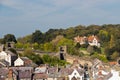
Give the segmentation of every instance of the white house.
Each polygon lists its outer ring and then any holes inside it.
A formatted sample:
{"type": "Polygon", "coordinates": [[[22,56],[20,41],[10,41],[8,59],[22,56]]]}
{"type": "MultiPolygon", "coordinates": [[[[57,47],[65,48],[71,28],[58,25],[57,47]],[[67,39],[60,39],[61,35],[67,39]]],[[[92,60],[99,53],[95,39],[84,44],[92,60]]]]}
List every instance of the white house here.
{"type": "Polygon", "coordinates": [[[99,40],[97,36],[91,35],[93,36],[89,36],[88,39],[88,41],[89,45],[94,46],[100,47],[100,45],[99,40]]]}
{"type": "Polygon", "coordinates": [[[23,66],[24,65],[24,61],[19,57],[15,60],[14,65],[15,66],[23,66]]]}
{"type": "Polygon", "coordinates": [[[111,70],[112,75],[113,74],[111,78],[107,80],[120,80],[120,71],[111,70]]]}
{"type": "Polygon", "coordinates": [[[0,60],[4,60],[8,62],[9,62],[9,66],[11,66],[11,55],[5,52],[6,51],[1,51],[3,52],[0,52],[0,60]]]}
{"type": "Polygon", "coordinates": [[[68,74],[69,80],[77,79],[75,80],[83,80],[84,76],[84,72],[81,70],[74,69],[72,73],[69,75],[68,74]]]}

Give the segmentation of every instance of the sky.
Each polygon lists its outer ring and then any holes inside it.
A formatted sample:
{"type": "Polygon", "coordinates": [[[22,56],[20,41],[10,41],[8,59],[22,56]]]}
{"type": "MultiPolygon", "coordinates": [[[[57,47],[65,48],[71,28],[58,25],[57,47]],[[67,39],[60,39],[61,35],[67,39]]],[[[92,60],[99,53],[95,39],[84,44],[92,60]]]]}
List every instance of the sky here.
{"type": "Polygon", "coordinates": [[[43,33],[47,31],[52,28],[53,29],[58,29],[62,28],[65,29],[69,27],[73,27],[79,25],[89,25],[94,24],[98,25],[109,24],[119,24],[120,18],[120,0],[0,0],[0,38],[2,38],[7,34],[13,34],[17,37],[21,37],[25,36],[29,34],[32,34],[35,30],[39,30],[43,32],[43,33]]]}

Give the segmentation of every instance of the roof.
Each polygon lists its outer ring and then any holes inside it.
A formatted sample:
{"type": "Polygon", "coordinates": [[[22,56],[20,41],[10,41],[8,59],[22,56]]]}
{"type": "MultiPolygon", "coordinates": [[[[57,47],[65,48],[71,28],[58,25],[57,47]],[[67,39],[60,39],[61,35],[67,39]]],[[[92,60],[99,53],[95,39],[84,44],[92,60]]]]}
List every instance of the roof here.
{"type": "Polygon", "coordinates": [[[50,67],[52,68],[48,68],[48,73],[54,74],[55,73],[56,73],[58,69],[56,68],[58,67],[50,67]]]}
{"type": "Polygon", "coordinates": [[[73,74],[71,73],[75,70],[68,68],[61,68],[59,72],[61,76],[62,75],[68,75],[73,74]]]}
{"type": "Polygon", "coordinates": [[[18,56],[16,54],[11,52],[11,51],[8,50],[4,52],[6,52],[6,53],[11,55],[12,56],[18,56]]]}
{"type": "Polygon", "coordinates": [[[91,42],[95,39],[98,41],[100,41],[97,36],[91,35],[93,36],[89,36],[88,39],[88,41],[91,42]]]}
{"type": "Polygon", "coordinates": [[[84,70],[82,69],[76,69],[79,74],[82,75],[84,74],[84,70]]]}
{"type": "Polygon", "coordinates": [[[33,79],[47,79],[48,77],[48,75],[44,73],[36,73],[33,75],[33,79]]]}
{"type": "MultiPolygon", "coordinates": [[[[9,71],[9,69],[5,68],[0,68],[0,74],[1,76],[6,77],[9,71]]],[[[1,80],[1,79],[0,78],[0,80],[1,80]]]]}
{"type": "Polygon", "coordinates": [[[37,67],[37,64],[33,63],[32,60],[31,60],[27,57],[21,57],[21,58],[24,62],[25,67],[26,66],[37,67]]]}
{"type": "Polygon", "coordinates": [[[116,65],[118,63],[115,61],[111,62],[108,63],[111,65],[116,65]]]}
{"type": "Polygon", "coordinates": [[[18,75],[20,79],[29,78],[31,78],[32,74],[30,70],[20,71],[22,70],[20,70],[18,75]]]}
{"type": "Polygon", "coordinates": [[[0,64],[1,66],[0,67],[4,66],[2,67],[9,66],[9,62],[8,62],[4,60],[0,60],[0,64]]]}
{"type": "Polygon", "coordinates": [[[87,40],[87,37],[83,36],[85,37],[83,37],[78,36],[74,38],[74,41],[77,42],[82,42],[87,40]]]}
{"type": "Polygon", "coordinates": [[[45,73],[47,69],[45,66],[42,66],[35,68],[35,73],[45,73]]]}

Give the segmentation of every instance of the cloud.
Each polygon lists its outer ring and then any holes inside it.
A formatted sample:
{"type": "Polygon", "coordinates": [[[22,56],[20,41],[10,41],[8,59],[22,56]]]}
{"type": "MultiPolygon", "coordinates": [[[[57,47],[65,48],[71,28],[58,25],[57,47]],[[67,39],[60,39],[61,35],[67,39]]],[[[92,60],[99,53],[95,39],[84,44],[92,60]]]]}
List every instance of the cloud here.
{"type": "MultiPolygon", "coordinates": [[[[1,15],[0,13],[0,26],[15,28],[11,31],[18,32],[15,30],[22,30],[22,28],[29,27],[30,30],[28,31],[32,31],[35,29],[40,29],[43,31],[45,31],[49,29],[50,28],[59,28],[57,27],[63,28],[71,26],[73,26],[81,24],[98,24],[111,23],[115,23],[119,22],[120,17],[119,16],[120,12],[119,9],[120,5],[119,7],[120,0],[0,0],[0,5],[4,6],[4,7],[1,7],[0,11],[1,15]],[[21,29],[19,28],[20,26],[21,28],[21,29]],[[4,8],[5,6],[6,8],[4,8]]],[[[22,33],[18,33],[19,35],[22,33]]],[[[24,29],[23,31],[25,31],[24,29]]]]}

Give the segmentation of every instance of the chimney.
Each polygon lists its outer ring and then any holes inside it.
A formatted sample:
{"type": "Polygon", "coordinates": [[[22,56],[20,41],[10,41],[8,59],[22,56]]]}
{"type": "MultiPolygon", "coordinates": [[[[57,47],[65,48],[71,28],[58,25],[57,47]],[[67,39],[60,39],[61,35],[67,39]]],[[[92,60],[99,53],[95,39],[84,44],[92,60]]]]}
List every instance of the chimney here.
{"type": "Polygon", "coordinates": [[[11,69],[9,69],[8,76],[8,80],[12,80],[13,78],[13,70],[11,69]]]}

